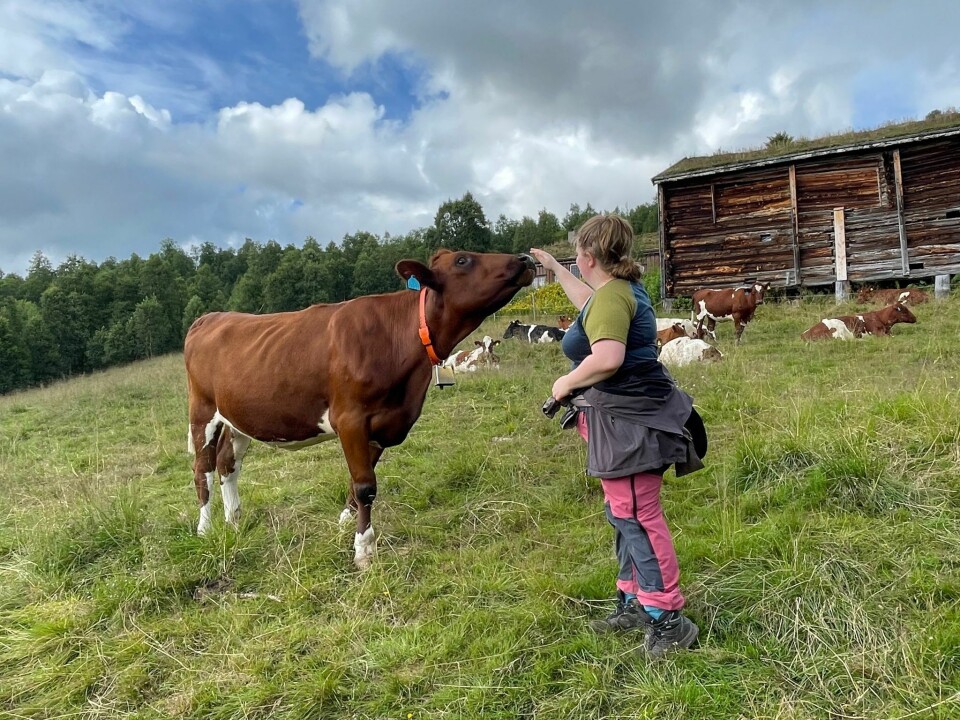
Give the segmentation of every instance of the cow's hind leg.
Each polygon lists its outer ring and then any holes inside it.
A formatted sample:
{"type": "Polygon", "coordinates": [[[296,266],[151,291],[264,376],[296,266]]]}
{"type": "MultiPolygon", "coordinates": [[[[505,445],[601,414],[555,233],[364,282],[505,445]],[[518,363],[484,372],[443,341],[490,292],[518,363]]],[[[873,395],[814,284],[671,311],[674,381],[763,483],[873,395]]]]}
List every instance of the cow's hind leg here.
{"type": "Polygon", "coordinates": [[[201,421],[194,422],[192,417],[189,432],[189,444],[195,454],[194,467],[194,481],[200,507],[197,535],[205,535],[211,527],[211,515],[210,500],[216,469],[216,448],[222,426],[211,418],[205,422],[201,421]]]}
{"type": "Polygon", "coordinates": [[[217,447],[216,466],[219,473],[225,520],[234,526],[238,525],[240,514],[240,498],[238,488],[238,479],[240,474],[243,458],[251,442],[250,438],[237,432],[231,428],[225,428],[222,433],[217,447]]]}

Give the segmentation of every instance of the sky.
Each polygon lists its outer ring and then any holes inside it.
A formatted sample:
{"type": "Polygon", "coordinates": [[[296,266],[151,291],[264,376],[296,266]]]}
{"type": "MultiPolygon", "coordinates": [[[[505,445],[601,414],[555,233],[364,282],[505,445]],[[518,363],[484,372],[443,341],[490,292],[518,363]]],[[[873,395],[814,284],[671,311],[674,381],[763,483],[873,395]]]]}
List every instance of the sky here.
{"type": "Polygon", "coordinates": [[[0,0],[0,272],[24,274],[37,250],[56,266],[73,254],[95,262],[157,252],[166,237],[187,249],[204,242],[238,248],[246,238],[299,245],[310,235],[324,245],[358,231],[396,235],[432,224],[439,205],[471,191],[492,223],[501,214],[516,220],[548,210],[562,220],[573,203],[605,211],[654,201],[653,176],[685,157],[761,147],[777,131],[808,138],[923,117],[932,110],[960,106],[960,4],[953,0],[699,0],[586,2],[567,0],[473,0],[0,0]]]}

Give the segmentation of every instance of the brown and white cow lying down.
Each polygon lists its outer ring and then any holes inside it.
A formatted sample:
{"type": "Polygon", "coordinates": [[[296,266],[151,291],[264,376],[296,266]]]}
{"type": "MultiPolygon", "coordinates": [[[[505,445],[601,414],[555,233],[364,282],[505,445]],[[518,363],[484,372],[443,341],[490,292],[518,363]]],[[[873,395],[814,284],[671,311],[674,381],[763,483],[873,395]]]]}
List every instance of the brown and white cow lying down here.
{"type": "Polygon", "coordinates": [[[493,348],[502,341],[493,339],[489,336],[484,336],[482,340],[474,341],[476,346],[473,350],[466,350],[453,354],[444,361],[442,366],[450,368],[457,372],[474,372],[480,368],[492,368],[499,369],[501,359],[493,352],[493,348]]]}
{"type": "Polygon", "coordinates": [[[218,472],[226,518],[236,524],[241,507],[236,482],[251,438],[280,448],[295,449],[339,437],[351,476],[347,504],[339,519],[344,522],[356,511],[355,562],[360,569],[369,566],[377,549],[370,511],[378,490],[375,468],[384,448],[401,444],[420,415],[435,365],[443,359],[489,315],[506,305],[521,288],[532,284],[535,265],[527,255],[485,254],[439,250],[427,266],[415,260],[400,260],[395,269],[404,278],[416,277],[423,289],[362,297],[341,303],[314,305],[300,311],[261,315],[219,311],[200,317],[188,331],[184,348],[189,400],[189,442],[195,452],[194,478],[200,505],[199,535],[211,528],[210,495],[218,472]]]}
{"type": "Polygon", "coordinates": [[[669,342],[675,339],[683,337],[689,337],[685,329],[681,323],[678,322],[663,329],[658,329],[657,334],[657,346],[661,348],[669,342]]]}
{"type": "Polygon", "coordinates": [[[851,316],[842,316],[835,318],[828,318],[821,321],[801,334],[801,338],[809,341],[823,339],[838,339],[847,340],[860,338],[864,335],[890,335],[890,328],[896,323],[915,323],[916,319],[912,312],[902,303],[897,303],[880,310],[851,316]]]}
{"type": "Polygon", "coordinates": [[[922,304],[929,300],[929,295],[925,291],[913,288],[895,289],[878,289],[864,287],[858,293],[858,301],[862,303],[889,304],[902,303],[912,305],[922,304]]]}
{"type": "Polygon", "coordinates": [[[717,348],[700,339],[690,338],[684,335],[666,343],[660,348],[659,361],[667,366],[680,367],[696,362],[720,360],[723,356],[717,348]]]}
{"type": "Polygon", "coordinates": [[[697,323],[687,318],[657,318],[656,320],[658,333],[676,324],[680,324],[687,336],[692,337],[696,337],[697,323]]]}
{"type": "Polygon", "coordinates": [[[763,284],[757,283],[748,287],[718,290],[702,289],[695,292],[692,297],[692,306],[691,319],[697,322],[696,338],[703,339],[703,324],[706,319],[708,332],[716,340],[715,325],[717,321],[733,319],[736,330],[736,343],[738,345],[744,329],[753,316],[757,306],[763,304],[765,292],[769,289],[769,283],[763,284]]]}

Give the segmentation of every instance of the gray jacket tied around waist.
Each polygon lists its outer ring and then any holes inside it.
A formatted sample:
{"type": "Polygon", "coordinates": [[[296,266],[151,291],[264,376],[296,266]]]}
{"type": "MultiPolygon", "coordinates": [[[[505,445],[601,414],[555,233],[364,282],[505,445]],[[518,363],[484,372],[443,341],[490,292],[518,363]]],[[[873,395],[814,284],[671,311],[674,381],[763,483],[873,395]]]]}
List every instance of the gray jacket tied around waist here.
{"type": "MultiPolygon", "coordinates": [[[[584,398],[590,407],[585,408],[588,437],[588,475],[601,478],[617,478],[643,472],[659,471],[673,464],[678,477],[704,468],[687,423],[695,412],[691,396],[674,386],[663,398],[640,395],[622,395],[609,393],[593,388],[584,393],[584,398]]],[[[697,439],[702,452],[706,453],[706,437],[697,439]]],[[[690,425],[703,429],[697,415],[698,422],[690,425]]]]}

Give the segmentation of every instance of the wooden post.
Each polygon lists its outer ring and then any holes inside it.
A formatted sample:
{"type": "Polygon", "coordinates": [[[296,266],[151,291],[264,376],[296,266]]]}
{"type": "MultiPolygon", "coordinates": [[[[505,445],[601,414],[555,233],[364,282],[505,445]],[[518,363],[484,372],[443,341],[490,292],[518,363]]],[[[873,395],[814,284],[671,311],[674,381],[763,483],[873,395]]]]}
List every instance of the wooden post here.
{"type": "Polygon", "coordinates": [[[935,298],[939,300],[948,299],[950,292],[950,287],[951,275],[937,275],[935,278],[935,298]]]}
{"type": "Polygon", "coordinates": [[[662,300],[666,298],[666,227],[665,204],[665,195],[662,183],[657,188],[658,212],[659,245],[660,275],[660,295],[662,300]]]}
{"type": "Polygon", "coordinates": [[[901,255],[901,267],[903,276],[908,277],[910,273],[907,240],[904,217],[904,207],[903,188],[900,157],[899,149],[894,149],[893,155],[898,224],[901,255]]]}
{"type": "Polygon", "coordinates": [[[789,167],[789,179],[792,219],[792,246],[794,265],[794,275],[793,280],[795,285],[800,285],[801,281],[800,270],[799,247],[798,210],[796,183],[796,174],[795,165],[791,164],[789,167]]]}
{"type": "Polygon", "coordinates": [[[835,291],[836,301],[839,303],[844,301],[849,293],[849,285],[847,273],[847,265],[845,235],[845,220],[844,207],[834,208],[834,233],[835,237],[834,252],[836,275],[835,291]]]}

